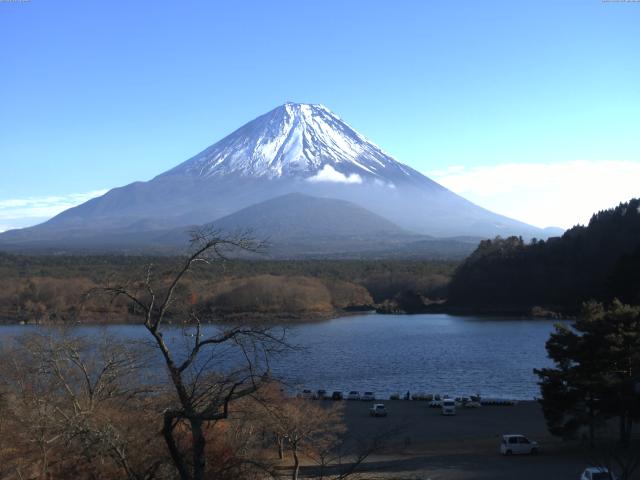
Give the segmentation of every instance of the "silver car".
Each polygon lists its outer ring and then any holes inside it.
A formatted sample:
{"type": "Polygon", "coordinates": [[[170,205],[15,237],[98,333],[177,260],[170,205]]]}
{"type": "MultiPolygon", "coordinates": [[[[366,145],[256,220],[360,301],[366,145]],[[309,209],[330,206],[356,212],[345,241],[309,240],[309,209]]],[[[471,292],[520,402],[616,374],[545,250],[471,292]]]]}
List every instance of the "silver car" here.
{"type": "Polygon", "coordinates": [[[602,467],[590,467],[585,469],[580,478],[580,480],[617,480],[616,476],[606,468],[602,467]]]}

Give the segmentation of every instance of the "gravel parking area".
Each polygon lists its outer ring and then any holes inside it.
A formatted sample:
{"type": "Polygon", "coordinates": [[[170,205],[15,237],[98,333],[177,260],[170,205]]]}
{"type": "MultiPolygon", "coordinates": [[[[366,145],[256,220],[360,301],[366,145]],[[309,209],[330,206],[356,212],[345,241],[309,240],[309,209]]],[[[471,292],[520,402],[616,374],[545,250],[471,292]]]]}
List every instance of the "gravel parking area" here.
{"type": "Polygon", "coordinates": [[[385,448],[381,452],[369,457],[360,470],[363,478],[454,480],[480,479],[509,480],[535,480],[578,479],[583,468],[587,465],[589,455],[575,446],[564,444],[548,434],[540,406],[535,402],[522,402],[513,406],[485,406],[475,409],[458,408],[456,416],[442,416],[439,409],[428,408],[428,402],[412,401],[384,401],[388,411],[388,417],[372,418],[367,414],[372,402],[346,401],[345,417],[349,436],[364,441],[381,436],[386,438],[385,448]],[[521,456],[505,457],[499,454],[500,435],[508,433],[522,433],[541,443],[542,453],[535,456],[521,456]]]}

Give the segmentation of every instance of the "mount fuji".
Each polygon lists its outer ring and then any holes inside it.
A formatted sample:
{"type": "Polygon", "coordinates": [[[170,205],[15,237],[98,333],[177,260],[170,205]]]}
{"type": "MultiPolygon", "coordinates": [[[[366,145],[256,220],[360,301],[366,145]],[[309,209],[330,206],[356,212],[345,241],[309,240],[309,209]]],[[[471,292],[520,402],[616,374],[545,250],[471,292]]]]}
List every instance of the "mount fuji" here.
{"type": "Polygon", "coordinates": [[[186,162],[167,172],[161,176],[183,175],[206,178],[222,177],[235,174],[246,177],[274,179],[280,178],[301,179],[311,182],[332,182],[362,184],[366,181],[391,186],[393,182],[424,178],[412,169],[396,161],[349,126],[323,105],[295,104],[287,103],[247,124],[186,162]]]}
{"type": "MultiPolygon", "coordinates": [[[[175,236],[166,234],[197,225],[214,223],[243,209],[280,197],[285,200],[275,203],[286,213],[286,203],[302,198],[291,193],[326,199],[340,200],[371,213],[383,223],[378,231],[404,232],[414,240],[416,236],[441,237],[489,237],[511,235],[546,238],[549,232],[486,210],[457,195],[408,166],[396,160],[356,131],[323,105],[287,103],[253,120],[188,160],[146,182],[137,182],[111,190],[102,196],[65,211],[40,225],[0,234],[0,247],[125,248],[129,246],[153,246],[175,236]]],[[[345,216],[354,208],[335,208],[334,216],[345,216]]],[[[307,223],[311,214],[298,208],[299,215],[307,223]]],[[[242,214],[245,222],[259,221],[242,214]]],[[[288,233],[282,230],[277,237],[285,239],[288,233]]],[[[264,212],[264,207],[248,211],[264,212]]],[[[347,217],[341,224],[349,225],[347,217]]],[[[318,203],[313,203],[317,214],[318,203]]]]}

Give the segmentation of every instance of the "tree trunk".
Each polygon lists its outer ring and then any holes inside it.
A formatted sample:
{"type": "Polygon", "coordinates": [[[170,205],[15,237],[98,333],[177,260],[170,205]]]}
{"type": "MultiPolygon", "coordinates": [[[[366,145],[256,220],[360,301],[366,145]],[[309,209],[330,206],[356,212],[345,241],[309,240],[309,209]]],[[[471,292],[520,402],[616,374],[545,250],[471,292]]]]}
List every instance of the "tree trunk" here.
{"type": "Polygon", "coordinates": [[[632,420],[631,416],[629,412],[624,412],[620,417],[620,436],[619,441],[622,446],[628,446],[631,441],[631,430],[632,420]]]}
{"type": "Polygon", "coordinates": [[[193,480],[185,465],[180,451],[173,436],[173,417],[169,414],[165,412],[164,419],[164,423],[162,433],[168,448],[174,464],[176,467],[181,480],[193,480]]]}
{"type": "Polygon", "coordinates": [[[626,423],[625,421],[625,417],[623,413],[621,413],[619,419],[619,443],[624,446],[625,432],[625,427],[626,423]]]}
{"type": "Polygon", "coordinates": [[[278,447],[278,455],[280,460],[284,460],[284,438],[277,434],[276,439],[278,447]]]}
{"type": "Polygon", "coordinates": [[[190,422],[192,434],[193,450],[193,480],[204,480],[205,476],[205,466],[206,462],[205,455],[205,446],[206,442],[202,428],[203,421],[199,419],[192,419],[190,422]]]}
{"type": "Polygon", "coordinates": [[[623,445],[627,446],[630,445],[631,441],[631,436],[633,421],[631,412],[626,412],[625,419],[625,435],[623,441],[623,445]]]}
{"type": "Polygon", "coordinates": [[[292,480],[298,480],[300,465],[300,464],[298,456],[297,448],[293,447],[292,452],[294,459],[294,466],[292,474],[292,480]]]}
{"type": "Polygon", "coordinates": [[[41,446],[42,460],[41,471],[41,475],[40,477],[45,480],[48,476],[48,454],[47,450],[46,445],[45,446],[41,446]]]}
{"type": "Polygon", "coordinates": [[[593,410],[593,406],[589,402],[589,444],[590,448],[594,448],[595,440],[595,415],[593,410]]]}

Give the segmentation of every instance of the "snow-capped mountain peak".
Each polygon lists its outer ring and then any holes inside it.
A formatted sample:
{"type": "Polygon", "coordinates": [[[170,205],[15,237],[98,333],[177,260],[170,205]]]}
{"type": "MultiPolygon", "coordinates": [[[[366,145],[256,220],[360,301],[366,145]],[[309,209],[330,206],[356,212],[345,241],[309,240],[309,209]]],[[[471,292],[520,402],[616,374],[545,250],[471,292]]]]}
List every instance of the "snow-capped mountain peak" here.
{"type": "MultiPolygon", "coordinates": [[[[342,255],[342,243],[331,238],[332,233],[339,234],[347,224],[356,243],[374,215],[384,218],[404,230],[436,237],[518,235],[545,238],[544,231],[488,211],[468,201],[386,154],[322,105],[287,103],[253,120],[189,160],[147,182],[136,182],[110,190],[106,194],[63,212],[41,225],[32,228],[0,234],[0,243],[53,246],[63,248],[111,245],[115,248],[160,243],[177,228],[180,234],[196,225],[209,225],[237,213],[246,223],[228,224],[249,228],[265,225],[282,238],[289,236],[296,246],[301,240],[301,233],[317,232],[323,237],[309,247],[308,254],[317,254],[328,241],[342,255]],[[299,213],[305,195],[322,201],[307,201],[305,213],[299,213]],[[355,207],[343,212],[345,202],[350,202],[355,207]]],[[[371,248],[376,252],[386,234],[381,234],[374,244],[361,244],[363,254],[371,248]]],[[[410,236],[407,253],[420,243],[410,236]]]]}
{"type": "Polygon", "coordinates": [[[243,176],[274,178],[283,177],[295,177],[314,182],[337,182],[348,183],[381,182],[389,184],[419,174],[409,167],[395,160],[348,125],[322,104],[286,103],[248,123],[197,155],[169,171],[164,175],[183,175],[203,177],[214,177],[235,174],[243,176]]]}

